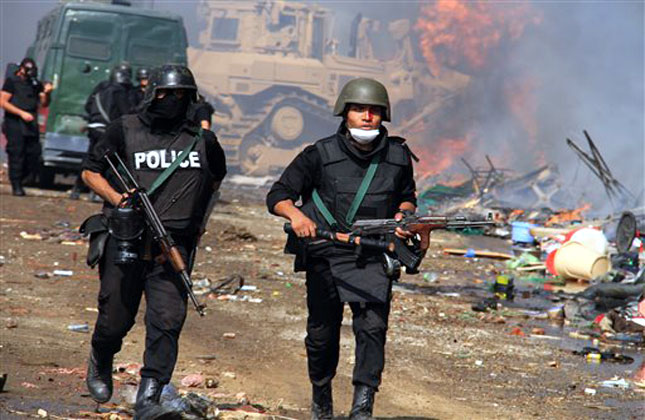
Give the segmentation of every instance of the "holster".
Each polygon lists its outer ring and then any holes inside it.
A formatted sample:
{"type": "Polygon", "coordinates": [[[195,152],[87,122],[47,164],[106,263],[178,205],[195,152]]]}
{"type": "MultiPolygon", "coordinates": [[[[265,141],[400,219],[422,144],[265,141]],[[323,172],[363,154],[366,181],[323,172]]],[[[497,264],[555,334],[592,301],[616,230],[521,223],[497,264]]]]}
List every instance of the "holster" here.
{"type": "Polygon", "coordinates": [[[89,236],[89,247],[86,261],[89,266],[93,268],[97,265],[103,255],[109,234],[106,217],[102,214],[96,214],[91,216],[83,222],[78,231],[84,236],[89,236]]]}

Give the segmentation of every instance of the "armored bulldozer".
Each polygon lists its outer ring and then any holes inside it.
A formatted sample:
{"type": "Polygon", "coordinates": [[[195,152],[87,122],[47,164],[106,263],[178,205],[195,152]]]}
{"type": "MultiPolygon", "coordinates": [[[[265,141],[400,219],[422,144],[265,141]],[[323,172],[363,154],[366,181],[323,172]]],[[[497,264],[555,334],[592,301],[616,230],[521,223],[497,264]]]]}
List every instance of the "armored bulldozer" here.
{"type": "Polygon", "coordinates": [[[199,12],[207,21],[206,29],[199,35],[200,48],[188,48],[189,64],[196,76],[200,90],[216,107],[213,126],[227,155],[227,163],[246,175],[266,175],[287,165],[304,146],[335,131],[340,121],[332,116],[331,109],[339,91],[346,82],[356,77],[369,77],[379,80],[387,87],[393,108],[393,125],[395,133],[402,135],[428,118],[468,84],[470,77],[447,69],[439,75],[430,74],[425,64],[416,59],[410,36],[411,24],[407,19],[388,23],[388,31],[396,46],[396,54],[388,60],[377,59],[369,35],[378,30],[380,22],[358,15],[353,21],[349,54],[345,56],[337,53],[338,42],[331,37],[332,12],[321,7],[302,3],[265,0],[254,2],[201,2],[199,12]]]}

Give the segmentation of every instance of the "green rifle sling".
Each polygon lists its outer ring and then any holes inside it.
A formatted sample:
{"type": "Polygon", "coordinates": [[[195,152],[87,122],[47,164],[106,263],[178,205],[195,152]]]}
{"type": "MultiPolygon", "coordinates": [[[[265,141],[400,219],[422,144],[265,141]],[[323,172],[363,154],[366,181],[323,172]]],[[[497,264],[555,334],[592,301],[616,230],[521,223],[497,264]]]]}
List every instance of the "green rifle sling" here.
{"type": "MultiPolygon", "coordinates": [[[[350,227],[354,220],[354,218],[365,196],[374,177],[379,164],[379,157],[377,154],[372,160],[366,173],[345,217],[345,224],[350,227]]],[[[315,205],[331,228],[338,226],[338,223],[332,214],[325,205],[322,199],[315,188],[312,193],[312,198],[315,205]]]]}
{"type": "Polygon", "coordinates": [[[201,138],[203,130],[204,129],[200,128],[198,133],[194,137],[192,142],[183,150],[180,153],[170,166],[163,171],[155,180],[151,186],[147,191],[148,195],[152,195],[175,171],[184,160],[185,160],[196,145],[198,140],[201,138]]]}

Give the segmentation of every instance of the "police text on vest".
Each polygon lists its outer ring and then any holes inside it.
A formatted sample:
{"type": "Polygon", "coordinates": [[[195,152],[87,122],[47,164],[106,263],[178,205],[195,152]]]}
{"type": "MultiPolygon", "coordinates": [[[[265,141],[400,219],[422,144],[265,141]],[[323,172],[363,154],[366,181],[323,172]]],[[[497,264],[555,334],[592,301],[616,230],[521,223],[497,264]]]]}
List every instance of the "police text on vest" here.
{"type": "MultiPolygon", "coordinates": [[[[142,152],[135,152],[134,157],[135,169],[141,169],[142,167],[145,169],[164,169],[169,167],[172,162],[176,160],[177,156],[181,154],[181,151],[161,149],[157,150],[154,150],[142,152]]],[[[191,151],[186,159],[180,164],[180,168],[201,168],[201,165],[198,151],[191,151]]]]}

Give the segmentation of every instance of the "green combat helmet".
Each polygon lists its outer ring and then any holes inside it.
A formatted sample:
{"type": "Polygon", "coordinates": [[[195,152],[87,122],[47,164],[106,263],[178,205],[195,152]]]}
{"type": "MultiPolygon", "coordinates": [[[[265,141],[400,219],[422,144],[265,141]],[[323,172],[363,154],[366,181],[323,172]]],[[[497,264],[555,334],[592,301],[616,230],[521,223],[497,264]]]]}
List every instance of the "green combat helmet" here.
{"type": "Polygon", "coordinates": [[[153,69],[149,77],[149,82],[144,95],[143,104],[145,106],[149,105],[154,100],[158,89],[185,89],[193,91],[190,97],[194,103],[197,99],[197,88],[193,74],[186,66],[175,64],[167,64],[153,69]]]}
{"type": "Polygon", "coordinates": [[[346,83],[342,89],[335,104],[333,112],[333,116],[342,116],[347,105],[352,103],[356,104],[380,106],[384,108],[385,112],[382,119],[384,121],[391,121],[391,115],[389,99],[387,91],[384,85],[374,79],[366,78],[357,78],[346,83]]]}

